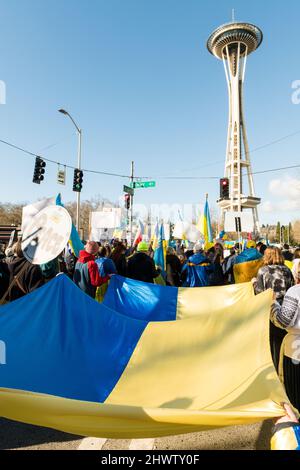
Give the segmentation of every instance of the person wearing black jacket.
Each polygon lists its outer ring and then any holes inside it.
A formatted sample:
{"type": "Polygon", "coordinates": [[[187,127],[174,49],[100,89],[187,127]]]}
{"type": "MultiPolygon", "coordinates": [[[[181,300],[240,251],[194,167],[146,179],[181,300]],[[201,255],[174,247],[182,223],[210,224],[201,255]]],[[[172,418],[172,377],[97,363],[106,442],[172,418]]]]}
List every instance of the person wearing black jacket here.
{"type": "Polygon", "coordinates": [[[126,277],[127,275],[127,262],[125,252],[126,254],[126,248],[124,244],[120,242],[117,242],[115,247],[110,257],[113,262],[114,262],[117,272],[120,276],[126,277]]]}
{"type": "Polygon", "coordinates": [[[175,249],[171,247],[168,247],[167,250],[166,256],[167,278],[168,285],[179,287],[181,284],[181,274],[182,266],[180,261],[177,255],[176,254],[175,249]]]}
{"type": "Polygon", "coordinates": [[[152,258],[148,254],[149,245],[145,242],[141,242],[137,247],[137,251],[128,261],[127,276],[132,279],[142,281],[148,283],[154,283],[154,279],[160,275],[160,271],[156,269],[155,264],[152,258]]]}
{"type": "Polygon", "coordinates": [[[14,247],[14,259],[9,263],[3,263],[2,268],[7,275],[9,280],[8,283],[8,287],[4,301],[13,301],[18,299],[40,287],[44,284],[44,278],[40,267],[32,264],[25,258],[21,247],[21,243],[19,240],[14,247]]]}

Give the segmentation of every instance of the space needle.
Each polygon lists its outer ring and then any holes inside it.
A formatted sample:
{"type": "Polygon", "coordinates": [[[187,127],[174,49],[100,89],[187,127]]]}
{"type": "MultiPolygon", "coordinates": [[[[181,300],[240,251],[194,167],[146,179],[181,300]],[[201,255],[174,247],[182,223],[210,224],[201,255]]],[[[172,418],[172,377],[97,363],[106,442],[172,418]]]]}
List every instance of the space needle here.
{"type": "Polygon", "coordinates": [[[218,28],[212,33],[207,42],[207,47],[210,53],[223,61],[228,88],[229,98],[229,119],[225,171],[225,178],[229,178],[229,198],[220,199],[218,203],[221,210],[221,222],[224,226],[225,212],[242,212],[246,209],[251,209],[253,216],[253,227],[255,232],[259,232],[258,205],[262,202],[260,198],[256,197],[245,123],[243,97],[243,87],[244,83],[247,57],[261,45],[263,38],[263,33],[257,26],[247,23],[233,21],[218,28]]]}

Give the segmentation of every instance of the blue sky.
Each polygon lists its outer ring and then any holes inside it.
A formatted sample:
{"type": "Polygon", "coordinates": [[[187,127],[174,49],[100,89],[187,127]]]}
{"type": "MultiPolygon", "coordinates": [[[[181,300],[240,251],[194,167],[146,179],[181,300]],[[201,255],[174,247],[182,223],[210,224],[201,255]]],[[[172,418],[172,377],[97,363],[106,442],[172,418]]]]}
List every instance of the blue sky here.
{"type": "MultiPolygon", "coordinates": [[[[300,78],[299,33],[300,3],[296,0],[232,1],[178,0],[1,0],[0,5],[0,79],[6,83],[7,93],[6,104],[0,106],[0,139],[7,140],[53,160],[75,165],[77,138],[71,123],[56,111],[61,107],[67,108],[83,129],[83,168],[129,174],[131,160],[135,161],[137,175],[146,176],[182,175],[223,176],[226,144],[228,101],[223,65],[206,51],[206,40],[213,29],[231,19],[231,9],[235,7],[237,20],[255,23],[264,31],[264,44],[248,59],[245,88],[245,109],[250,149],[255,149],[294,132],[300,131],[300,106],[292,103],[292,82],[300,78]]],[[[61,192],[64,201],[75,200],[72,190],[73,173],[69,170],[67,188],[56,185],[56,165],[48,164],[45,182],[39,186],[32,183],[34,159],[0,144],[1,177],[0,201],[29,202],[61,192]]],[[[266,223],[286,222],[300,217],[300,171],[293,170],[255,176],[256,194],[264,199],[259,218],[266,223]]],[[[169,181],[157,179],[157,188],[137,191],[137,202],[147,204],[198,203],[203,201],[207,191],[213,207],[218,196],[219,186],[217,180],[169,181]]],[[[300,133],[252,154],[253,171],[299,164],[300,133]]],[[[83,200],[100,195],[116,201],[128,180],[85,174],[83,200]]]]}

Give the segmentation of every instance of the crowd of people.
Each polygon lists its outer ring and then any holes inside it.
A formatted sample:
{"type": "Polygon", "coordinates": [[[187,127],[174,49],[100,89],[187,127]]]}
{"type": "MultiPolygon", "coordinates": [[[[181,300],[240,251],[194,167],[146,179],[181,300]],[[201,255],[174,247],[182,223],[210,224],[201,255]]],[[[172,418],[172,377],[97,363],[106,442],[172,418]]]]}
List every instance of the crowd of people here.
{"type": "Polygon", "coordinates": [[[300,411],[300,248],[292,249],[287,244],[281,249],[275,246],[267,246],[262,242],[256,243],[250,240],[244,250],[238,243],[225,256],[223,244],[219,242],[205,250],[202,244],[196,243],[192,250],[185,249],[183,244],[179,241],[166,249],[166,263],[164,267],[155,265],[153,245],[143,240],[133,248],[121,241],[116,240],[103,244],[92,241],[87,242],[77,258],[67,249],[56,259],[44,265],[39,266],[33,265],[24,257],[20,240],[12,247],[0,252],[0,304],[16,300],[43,285],[60,273],[64,273],[71,278],[78,287],[89,296],[99,301],[103,300],[111,276],[118,275],[149,283],[157,283],[175,287],[198,287],[219,286],[236,283],[236,269],[245,263],[258,262],[255,275],[246,280],[252,281],[255,295],[272,288],[274,299],[270,316],[270,345],[274,365],[284,383],[289,400],[295,408],[300,411]]]}

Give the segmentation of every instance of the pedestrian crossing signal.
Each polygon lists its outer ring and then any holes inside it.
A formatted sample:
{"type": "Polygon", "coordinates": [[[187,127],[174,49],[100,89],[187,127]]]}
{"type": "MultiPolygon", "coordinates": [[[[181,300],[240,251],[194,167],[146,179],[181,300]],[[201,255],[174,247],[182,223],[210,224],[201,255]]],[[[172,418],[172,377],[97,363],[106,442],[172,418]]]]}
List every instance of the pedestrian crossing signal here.
{"type": "Polygon", "coordinates": [[[35,163],[34,173],[33,178],[33,183],[38,184],[40,184],[44,179],[44,178],[46,163],[41,157],[37,157],[35,163]]]}
{"type": "Polygon", "coordinates": [[[82,190],[83,184],[83,172],[79,169],[75,169],[74,173],[73,190],[74,192],[78,192],[79,194],[82,190]]]}

